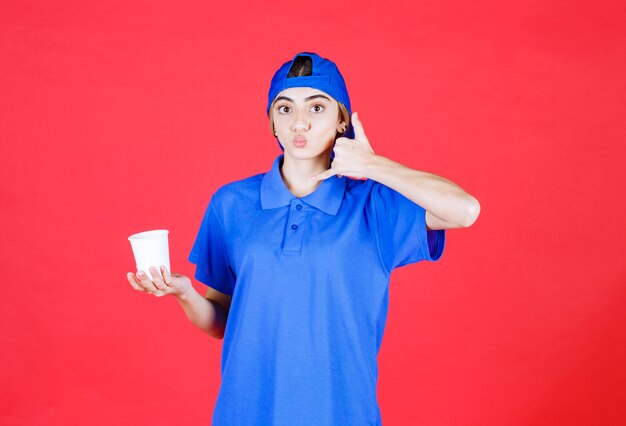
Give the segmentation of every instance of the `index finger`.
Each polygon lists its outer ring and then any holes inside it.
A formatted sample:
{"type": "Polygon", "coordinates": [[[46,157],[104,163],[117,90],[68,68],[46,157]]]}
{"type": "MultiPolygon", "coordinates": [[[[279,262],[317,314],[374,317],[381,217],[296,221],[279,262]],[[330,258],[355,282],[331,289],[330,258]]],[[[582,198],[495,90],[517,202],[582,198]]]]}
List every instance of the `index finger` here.
{"type": "Polygon", "coordinates": [[[134,289],[140,291],[145,292],[145,291],[137,281],[134,274],[132,272],[128,272],[126,276],[128,281],[134,289]]]}

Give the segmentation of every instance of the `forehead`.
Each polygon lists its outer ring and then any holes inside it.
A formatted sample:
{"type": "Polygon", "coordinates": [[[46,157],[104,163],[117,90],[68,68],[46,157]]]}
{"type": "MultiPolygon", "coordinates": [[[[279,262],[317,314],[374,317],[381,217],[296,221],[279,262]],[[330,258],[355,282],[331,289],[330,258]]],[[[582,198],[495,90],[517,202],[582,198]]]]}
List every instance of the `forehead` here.
{"type": "Polygon", "coordinates": [[[306,98],[317,95],[322,95],[328,98],[332,101],[336,101],[331,96],[324,92],[317,89],[312,88],[308,87],[292,87],[279,92],[276,98],[281,97],[286,97],[295,101],[296,102],[300,101],[302,102],[306,100],[306,98]]]}

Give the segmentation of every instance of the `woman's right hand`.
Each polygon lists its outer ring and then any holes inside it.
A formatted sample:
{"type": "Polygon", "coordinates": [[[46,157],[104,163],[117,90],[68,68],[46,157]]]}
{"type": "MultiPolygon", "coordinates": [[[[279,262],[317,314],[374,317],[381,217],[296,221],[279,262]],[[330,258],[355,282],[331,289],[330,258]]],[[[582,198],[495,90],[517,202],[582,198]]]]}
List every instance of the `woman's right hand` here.
{"type": "Polygon", "coordinates": [[[173,295],[180,298],[185,296],[193,287],[189,278],[180,274],[169,274],[165,265],[160,265],[161,276],[155,267],[150,267],[150,272],[155,281],[150,280],[149,276],[144,271],[138,271],[136,276],[131,272],[127,274],[127,278],[132,287],[136,290],[152,294],[158,297],[169,295],[173,295]]]}

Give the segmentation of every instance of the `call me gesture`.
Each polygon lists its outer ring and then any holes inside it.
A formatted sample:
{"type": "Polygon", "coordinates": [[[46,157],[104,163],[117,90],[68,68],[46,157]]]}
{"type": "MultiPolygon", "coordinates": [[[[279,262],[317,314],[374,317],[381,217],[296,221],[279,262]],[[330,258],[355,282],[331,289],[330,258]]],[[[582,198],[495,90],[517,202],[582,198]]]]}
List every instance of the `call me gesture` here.
{"type": "Polygon", "coordinates": [[[460,228],[469,227],[475,222],[480,212],[480,205],[477,199],[463,190],[460,186],[445,178],[431,173],[415,170],[384,157],[374,153],[357,113],[351,114],[355,135],[354,139],[343,137],[337,139],[333,150],[335,155],[330,168],[323,173],[310,177],[315,180],[324,180],[336,175],[340,177],[347,176],[358,179],[371,179],[388,186],[422,207],[426,210],[426,225],[430,230],[460,228]]]}

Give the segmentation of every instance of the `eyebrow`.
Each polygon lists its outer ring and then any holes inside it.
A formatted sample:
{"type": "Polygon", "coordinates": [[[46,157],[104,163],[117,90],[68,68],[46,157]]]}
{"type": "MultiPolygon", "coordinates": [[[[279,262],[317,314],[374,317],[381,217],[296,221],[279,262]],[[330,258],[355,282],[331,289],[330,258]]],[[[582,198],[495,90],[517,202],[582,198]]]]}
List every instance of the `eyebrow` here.
{"type": "MultiPolygon", "coordinates": [[[[304,99],[304,101],[308,101],[317,98],[323,98],[329,101],[330,103],[330,99],[326,96],[320,94],[316,94],[308,97],[304,99]]],[[[280,96],[276,98],[275,102],[277,102],[281,100],[285,100],[294,103],[294,100],[290,98],[284,96],[280,96]]]]}

